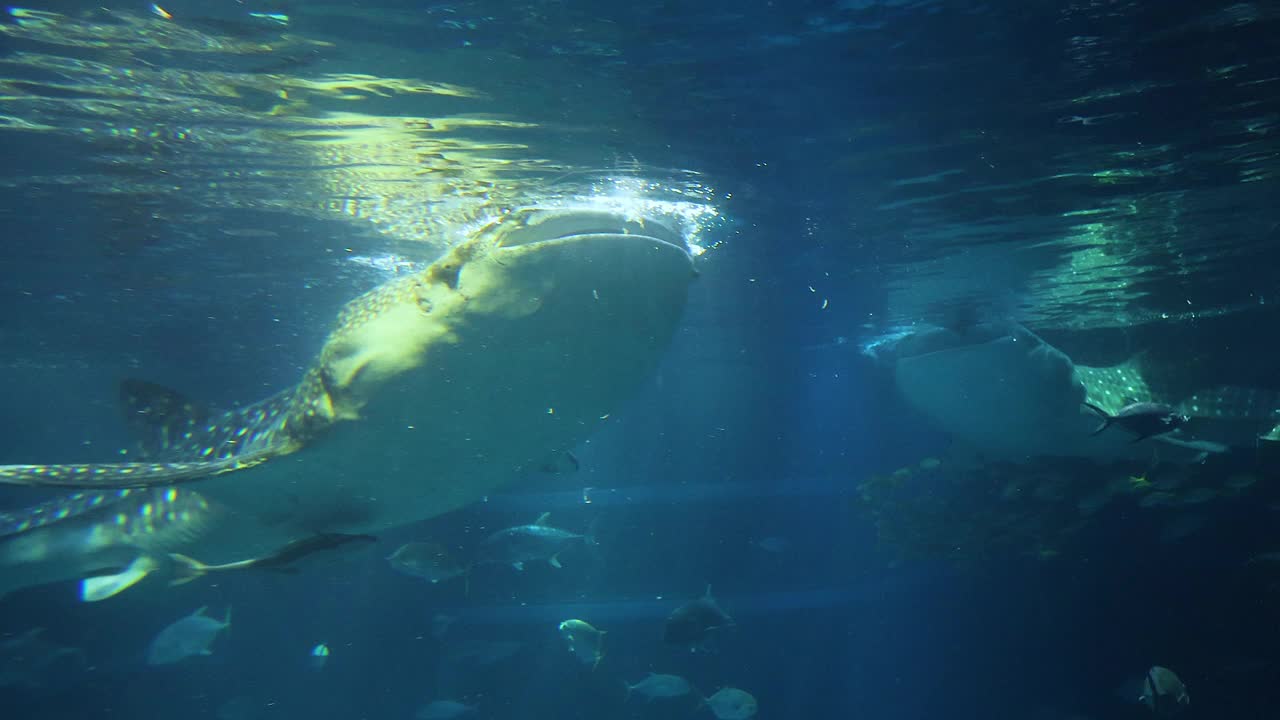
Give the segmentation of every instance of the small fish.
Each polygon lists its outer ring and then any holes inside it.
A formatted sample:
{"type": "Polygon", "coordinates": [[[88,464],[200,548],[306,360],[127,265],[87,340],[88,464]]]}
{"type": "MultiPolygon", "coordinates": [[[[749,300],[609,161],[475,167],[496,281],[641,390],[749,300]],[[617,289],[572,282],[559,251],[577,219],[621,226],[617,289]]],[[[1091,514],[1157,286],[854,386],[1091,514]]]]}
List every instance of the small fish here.
{"type": "Polygon", "coordinates": [[[435,700],[421,707],[414,716],[418,720],[452,720],[476,712],[478,708],[453,700],[435,700]]]}
{"type": "Polygon", "coordinates": [[[324,667],[327,662],[331,652],[325,643],[319,643],[312,649],[310,657],[310,664],[313,669],[318,671],[324,667]]]}
{"type": "Polygon", "coordinates": [[[1178,413],[1171,407],[1157,403],[1142,402],[1126,405],[1113,415],[1092,403],[1084,402],[1085,406],[1097,413],[1103,418],[1103,423],[1090,434],[1098,435],[1112,425],[1117,425],[1135,435],[1134,442],[1174,431],[1190,420],[1188,416],[1178,413]]]}
{"type": "Polygon", "coordinates": [[[736,688],[726,687],[720,689],[710,697],[704,699],[704,703],[709,707],[718,720],[747,720],[755,715],[758,709],[757,701],[750,693],[736,688]]]}
{"type": "Polygon", "coordinates": [[[179,576],[170,583],[174,585],[184,584],[211,572],[220,572],[253,569],[260,569],[287,573],[297,571],[292,565],[302,559],[315,553],[336,548],[355,542],[373,543],[378,539],[371,535],[335,533],[321,533],[289,543],[269,555],[218,565],[207,565],[193,558],[177,553],[171,553],[170,558],[175,561],[179,576]]]}
{"type": "Polygon", "coordinates": [[[1174,672],[1161,666],[1153,666],[1147,672],[1143,685],[1142,695],[1138,698],[1139,702],[1145,705],[1157,715],[1172,715],[1186,708],[1191,701],[1184,685],[1174,672]]]}
{"type": "Polygon", "coordinates": [[[581,542],[591,545],[597,544],[591,535],[580,535],[553,527],[548,522],[550,513],[543,513],[533,524],[506,528],[491,535],[480,544],[477,561],[481,564],[506,564],[523,571],[525,562],[536,560],[545,561],[555,568],[562,568],[558,555],[573,543],[581,542]]]}
{"type": "Polygon", "coordinates": [[[724,610],[719,607],[711,593],[711,586],[708,585],[703,596],[679,607],[667,618],[664,630],[664,641],[669,644],[686,646],[693,650],[705,649],[705,644],[713,632],[734,626],[734,621],[724,610]]]}
{"type": "Polygon", "coordinates": [[[590,665],[593,670],[597,667],[603,658],[603,639],[606,632],[597,629],[585,621],[577,619],[569,619],[560,623],[558,629],[561,636],[566,642],[570,653],[585,664],[590,665]]]}
{"type": "Polygon", "coordinates": [[[231,628],[231,609],[228,607],[224,620],[220,621],[203,614],[208,607],[201,607],[193,613],[176,621],[160,631],[149,646],[147,657],[147,664],[155,666],[175,663],[192,656],[203,655],[212,655],[211,646],[220,631],[231,628]]]}
{"type": "Polygon", "coordinates": [[[689,682],[682,677],[674,675],[649,673],[644,679],[634,685],[626,684],[627,700],[634,694],[638,695],[650,702],[655,699],[673,698],[686,696],[692,692],[692,687],[689,682]]]}
{"type": "Polygon", "coordinates": [[[386,558],[393,569],[404,574],[424,579],[434,584],[466,574],[467,568],[457,562],[443,545],[433,542],[411,542],[403,545],[386,558]]]}

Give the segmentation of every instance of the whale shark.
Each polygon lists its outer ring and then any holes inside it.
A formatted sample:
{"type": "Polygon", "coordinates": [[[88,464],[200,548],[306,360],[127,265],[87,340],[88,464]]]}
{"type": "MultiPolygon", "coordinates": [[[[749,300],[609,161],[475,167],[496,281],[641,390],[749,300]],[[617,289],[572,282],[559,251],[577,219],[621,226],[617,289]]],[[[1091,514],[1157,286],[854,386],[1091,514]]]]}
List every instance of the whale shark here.
{"type": "Polygon", "coordinates": [[[170,549],[185,547],[200,536],[218,515],[217,509],[196,492],[183,488],[172,488],[128,489],[100,492],[77,492],[57,497],[16,512],[0,512],[0,597],[19,588],[76,578],[82,578],[80,596],[85,602],[106,599],[132,586],[162,565],[160,561],[170,549]]]}
{"type": "Polygon", "coordinates": [[[261,556],[300,539],[323,533],[373,534],[458,509],[539,468],[587,437],[651,375],[678,326],[697,269],[685,237],[658,219],[602,209],[526,208],[513,211],[481,227],[424,269],[391,280],[346,304],[314,360],[295,385],[259,402],[229,410],[206,409],[175,391],[134,380],[123,385],[128,424],[141,433],[142,456],[130,462],[0,465],[0,484],[77,489],[81,492],[8,517],[0,537],[0,592],[65,579],[82,579],[96,568],[123,567],[104,587],[81,587],[86,600],[109,597],[138,581],[174,551],[214,564],[261,556]],[[194,506],[173,509],[155,504],[171,495],[194,506]],[[129,525],[147,510],[152,525],[129,525]],[[120,521],[135,532],[105,532],[120,521]],[[37,545],[38,551],[17,552],[23,545],[37,545]]]}
{"type": "Polygon", "coordinates": [[[957,440],[956,451],[995,460],[1018,462],[1045,457],[1068,457],[1107,461],[1151,458],[1151,447],[1134,444],[1129,433],[1098,433],[1097,413],[1116,414],[1135,403],[1153,403],[1168,407],[1168,414],[1179,419],[1168,431],[1178,430],[1182,435],[1160,433],[1151,438],[1160,444],[1161,458],[1174,462],[1200,462],[1208,455],[1255,444],[1264,422],[1276,414],[1253,409],[1254,416],[1228,417],[1221,402],[1230,396],[1220,390],[1184,398],[1157,391],[1160,367],[1142,368],[1132,361],[1109,367],[1093,367],[1081,364],[1024,327],[1008,324],[969,327],[965,332],[928,326],[879,338],[863,350],[889,368],[899,393],[937,428],[957,440]]]}

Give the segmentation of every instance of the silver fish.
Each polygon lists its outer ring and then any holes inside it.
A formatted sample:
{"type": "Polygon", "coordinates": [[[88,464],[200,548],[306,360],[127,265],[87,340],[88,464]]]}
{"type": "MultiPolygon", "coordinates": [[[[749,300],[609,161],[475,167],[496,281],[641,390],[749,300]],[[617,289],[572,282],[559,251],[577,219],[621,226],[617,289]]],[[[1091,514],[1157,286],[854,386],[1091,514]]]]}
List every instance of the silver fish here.
{"type": "Polygon", "coordinates": [[[228,608],[224,619],[220,621],[203,614],[208,607],[201,607],[192,614],[179,619],[162,630],[153,640],[148,648],[147,661],[149,665],[163,665],[172,664],[193,656],[212,655],[211,647],[218,634],[231,626],[231,609],[228,608]]]}
{"type": "Polygon", "coordinates": [[[628,699],[634,694],[649,700],[682,697],[688,695],[692,692],[692,687],[689,682],[682,677],[669,674],[659,674],[649,673],[646,677],[634,685],[626,684],[628,699]]]}
{"type": "Polygon", "coordinates": [[[703,701],[711,710],[718,720],[747,720],[757,714],[758,706],[756,699],[749,693],[740,689],[725,686],[703,701]]]}
{"type": "Polygon", "coordinates": [[[393,569],[404,574],[424,579],[433,584],[449,580],[467,573],[467,568],[456,560],[443,545],[433,542],[411,542],[403,545],[386,558],[393,569]]]}
{"type": "Polygon", "coordinates": [[[559,554],[572,544],[580,542],[591,544],[596,543],[591,536],[576,534],[549,525],[549,513],[543,513],[534,523],[507,528],[494,533],[481,542],[476,562],[483,564],[506,564],[523,571],[525,561],[545,561],[556,568],[560,568],[559,554]]]}
{"type": "Polygon", "coordinates": [[[594,669],[598,666],[604,657],[603,646],[604,637],[607,633],[596,628],[585,621],[578,619],[571,619],[560,622],[558,630],[570,653],[580,661],[594,669]]]}
{"type": "Polygon", "coordinates": [[[1149,669],[1143,682],[1142,691],[1139,701],[1157,715],[1172,715],[1186,708],[1190,702],[1186,687],[1174,672],[1165,667],[1154,666],[1149,669]]]}

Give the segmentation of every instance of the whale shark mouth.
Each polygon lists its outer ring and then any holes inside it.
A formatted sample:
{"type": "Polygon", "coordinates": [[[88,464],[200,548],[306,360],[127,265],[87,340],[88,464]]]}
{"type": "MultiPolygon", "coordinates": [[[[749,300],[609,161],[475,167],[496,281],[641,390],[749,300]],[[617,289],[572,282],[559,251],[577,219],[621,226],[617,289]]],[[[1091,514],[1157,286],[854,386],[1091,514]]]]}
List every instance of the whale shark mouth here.
{"type": "Polygon", "coordinates": [[[510,217],[504,218],[498,247],[507,248],[535,245],[541,243],[610,236],[660,242],[689,254],[689,248],[683,235],[669,227],[661,219],[594,208],[543,208],[533,207],[515,211],[510,217]]]}

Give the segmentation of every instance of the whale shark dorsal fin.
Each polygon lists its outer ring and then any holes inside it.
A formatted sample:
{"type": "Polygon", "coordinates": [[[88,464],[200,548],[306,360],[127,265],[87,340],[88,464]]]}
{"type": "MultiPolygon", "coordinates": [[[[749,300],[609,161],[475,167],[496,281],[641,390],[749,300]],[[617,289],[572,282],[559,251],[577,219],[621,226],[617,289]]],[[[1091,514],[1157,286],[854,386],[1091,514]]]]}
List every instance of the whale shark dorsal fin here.
{"type": "Polygon", "coordinates": [[[158,384],[136,379],[126,379],[120,383],[119,390],[120,403],[125,415],[126,422],[138,439],[141,451],[146,456],[153,457],[171,450],[196,429],[207,424],[211,414],[208,408],[191,400],[178,391],[158,384]]]}
{"type": "Polygon", "coordinates": [[[130,462],[120,463],[37,465],[0,465],[0,484],[90,489],[145,488],[178,484],[229,473],[256,466],[274,457],[290,453],[298,448],[291,444],[275,447],[270,447],[251,453],[218,460],[189,462],[161,463],[130,462]]]}
{"type": "Polygon", "coordinates": [[[538,516],[538,518],[534,521],[533,525],[538,526],[545,526],[549,525],[550,512],[544,512],[538,516]]]}

